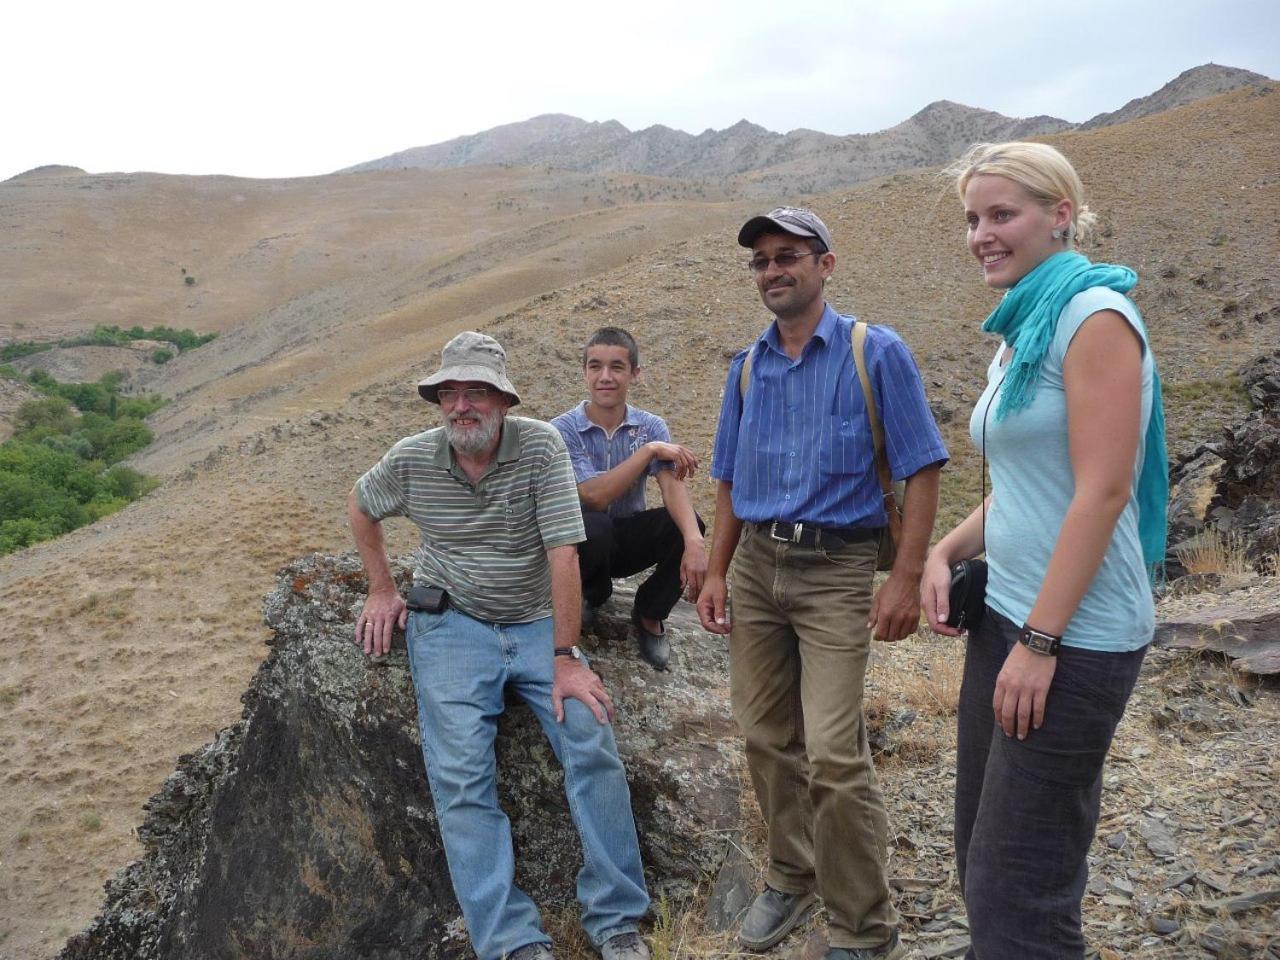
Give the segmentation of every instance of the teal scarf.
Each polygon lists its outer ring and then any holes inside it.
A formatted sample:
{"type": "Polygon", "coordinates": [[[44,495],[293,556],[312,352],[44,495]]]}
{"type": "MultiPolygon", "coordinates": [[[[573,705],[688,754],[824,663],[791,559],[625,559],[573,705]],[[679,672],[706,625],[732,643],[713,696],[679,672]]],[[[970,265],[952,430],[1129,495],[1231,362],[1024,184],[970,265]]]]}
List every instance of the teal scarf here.
{"type": "MultiPolygon", "coordinates": [[[[1093,262],[1075,251],[1064,251],[1043,261],[1008,290],[1002,300],[981,326],[984,331],[999,334],[1015,351],[1001,388],[1001,398],[996,410],[997,421],[1027,405],[1034,395],[1044,357],[1052,340],[1061,311],[1072,297],[1088,288],[1102,286],[1125,294],[1137,284],[1137,275],[1128,267],[1093,262]]],[[[1144,559],[1154,577],[1165,559],[1167,531],[1168,471],[1161,383],[1158,372],[1153,372],[1152,410],[1145,437],[1145,453],[1138,484],[1139,533],[1144,559]]]]}

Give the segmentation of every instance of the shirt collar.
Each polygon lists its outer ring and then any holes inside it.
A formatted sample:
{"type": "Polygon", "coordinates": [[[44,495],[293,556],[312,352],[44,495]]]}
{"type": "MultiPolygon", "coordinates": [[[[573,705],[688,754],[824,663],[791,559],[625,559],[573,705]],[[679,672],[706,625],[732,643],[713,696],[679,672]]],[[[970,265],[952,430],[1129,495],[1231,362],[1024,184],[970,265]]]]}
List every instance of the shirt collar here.
{"type": "MultiPolygon", "coordinates": [[[[824,346],[830,344],[836,331],[837,314],[829,304],[824,302],[824,309],[817,326],[810,340],[819,339],[824,346]]],[[[759,339],[758,343],[772,349],[781,354],[785,355],[780,340],[776,317],[759,339]]],[[[808,343],[805,348],[807,352],[808,343]]]]}
{"type": "MultiPolygon", "coordinates": [[[[599,429],[607,433],[602,426],[591,421],[586,412],[590,400],[584,400],[569,412],[569,417],[576,431],[580,433],[585,433],[592,429],[599,429]]],[[[640,421],[635,408],[626,403],[624,411],[624,417],[619,426],[640,426],[640,421]]]]}
{"type": "MultiPolygon", "coordinates": [[[[494,463],[502,463],[511,462],[519,458],[519,429],[517,421],[507,416],[503,421],[499,444],[495,452],[494,463]]],[[[442,469],[452,471],[455,464],[455,458],[443,427],[440,427],[437,445],[433,455],[433,464],[442,469]]]]}
{"type": "Polygon", "coordinates": [[[520,446],[518,421],[510,417],[504,417],[499,444],[495,454],[495,462],[502,463],[512,462],[519,458],[520,446]]]}

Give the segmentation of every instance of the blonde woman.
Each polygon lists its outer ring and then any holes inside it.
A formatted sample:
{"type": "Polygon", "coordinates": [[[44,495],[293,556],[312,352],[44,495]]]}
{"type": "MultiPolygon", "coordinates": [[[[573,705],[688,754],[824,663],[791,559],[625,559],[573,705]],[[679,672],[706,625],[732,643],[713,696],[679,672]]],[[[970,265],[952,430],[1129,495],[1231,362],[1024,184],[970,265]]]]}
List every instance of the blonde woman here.
{"type": "Polygon", "coordinates": [[[1127,267],[1090,263],[1073,245],[1092,225],[1079,177],[1061,152],[1040,143],[978,144],[952,167],[967,223],[967,242],[988,286],[1006,293],[982,328],[1001,337],[969,427],[990,468],[993,494],[932,549],[922,580],[922,603],[931,626],[941,634],[958,635],[946,625],[951,564],[986,552],[989,568],[986,613],[969,635],[959,714],[955,827],[958,869],[972,934],[971,959],[1083,958],[1080,909],[1099,810],[1103,763],[1154,631],[1150,573],[1165,555],[1167,472],[1159,384],[1141,316],[1126,294],[1138,280],[1127,267]]]}

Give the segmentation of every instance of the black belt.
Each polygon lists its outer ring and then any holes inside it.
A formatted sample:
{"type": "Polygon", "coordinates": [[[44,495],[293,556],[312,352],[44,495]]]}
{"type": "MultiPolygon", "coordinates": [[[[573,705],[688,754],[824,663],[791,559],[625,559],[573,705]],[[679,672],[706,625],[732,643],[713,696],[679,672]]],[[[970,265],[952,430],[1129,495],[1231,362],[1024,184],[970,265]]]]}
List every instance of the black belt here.
{"type": "Polygon", "coordinates": [[[831,549],[837,549],[855,543],[878,539],[882,528],[855,526],[835,528],[823,528],[808,524],[776,520],[751,524],[757,529],[763,532],[771,539],[782,542],[786,542],[808,548],[821,547],[831,549]]]}

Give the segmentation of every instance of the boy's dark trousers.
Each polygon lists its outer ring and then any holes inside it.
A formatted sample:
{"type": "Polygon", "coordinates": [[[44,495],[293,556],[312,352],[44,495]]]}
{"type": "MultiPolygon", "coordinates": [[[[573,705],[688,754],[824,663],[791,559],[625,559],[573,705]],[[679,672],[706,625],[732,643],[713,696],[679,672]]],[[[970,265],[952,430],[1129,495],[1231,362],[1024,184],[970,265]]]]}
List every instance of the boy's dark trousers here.
{"type": "MultiPolygon", "coordinates": [[[[665,621],[681,595],[680,568],[684,550],[683,536],[664,506],[624,517],[614,518],[603,512],[583,509],[583,516],[587,539],[578,545],[584,601],[591,606],[601,606],[612,594],[612,578],[631,576],[652,566],[655,570],[636,591],[635,608],[636,616],[665,621]]],[[[699,529],[705,531],[705,523],[697,517],[699,529]]]]}

